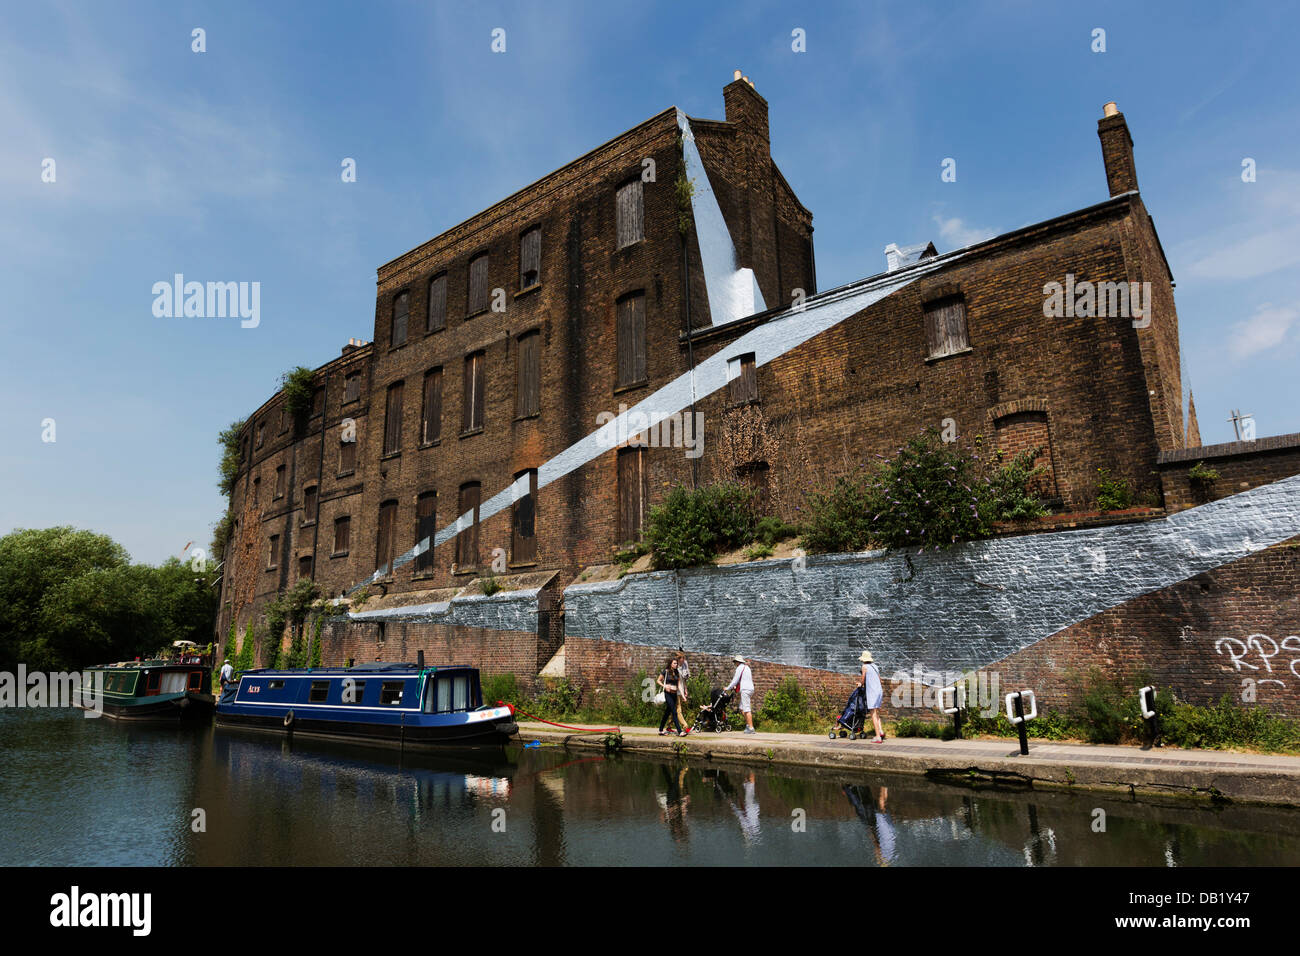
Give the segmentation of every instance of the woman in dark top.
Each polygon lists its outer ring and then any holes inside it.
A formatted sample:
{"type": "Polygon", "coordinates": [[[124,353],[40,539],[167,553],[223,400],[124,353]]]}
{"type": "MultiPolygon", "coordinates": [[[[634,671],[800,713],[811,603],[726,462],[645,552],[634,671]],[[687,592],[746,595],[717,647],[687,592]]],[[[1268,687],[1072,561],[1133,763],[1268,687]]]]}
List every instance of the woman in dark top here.
{"type": "Polygon", "coordinates": [[[665,706],[659,729],[659,735],[667,735],[665,728],[670,717],[679,736],[686,736],[676,714],[679,678],[677,657],[672,657],[668,661],[662,674],[656,678],[657,682],[663,689],[665,697],[665,706]]]}

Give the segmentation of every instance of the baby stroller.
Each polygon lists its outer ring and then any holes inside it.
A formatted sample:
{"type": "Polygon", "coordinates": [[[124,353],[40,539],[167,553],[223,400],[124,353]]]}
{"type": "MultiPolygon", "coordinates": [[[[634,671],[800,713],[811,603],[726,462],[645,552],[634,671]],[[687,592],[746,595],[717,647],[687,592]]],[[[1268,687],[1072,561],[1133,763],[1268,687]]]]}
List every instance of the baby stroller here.
{"type": "Polygon", "coordinates": [[[837,718],[836,723],[829,733],[829,739],[833,740],[837,737],[847,737],[852,740],[856,740],[860,737],[864,738],[869,735],[864,731],[866,712],[863,686],[858,686],[851,695],[841,715],[837,718]]]}
{"type": "Polygon", "coordinates": [[[692,732],[708,731],[713,732],[721,732],[727,729],[729,715],[727,709],[732,700],[732,694],[724,692],[720,689],[714,688],[711,692],[710,703],[701,707],[698,715],[692,727],[692,732]]]}

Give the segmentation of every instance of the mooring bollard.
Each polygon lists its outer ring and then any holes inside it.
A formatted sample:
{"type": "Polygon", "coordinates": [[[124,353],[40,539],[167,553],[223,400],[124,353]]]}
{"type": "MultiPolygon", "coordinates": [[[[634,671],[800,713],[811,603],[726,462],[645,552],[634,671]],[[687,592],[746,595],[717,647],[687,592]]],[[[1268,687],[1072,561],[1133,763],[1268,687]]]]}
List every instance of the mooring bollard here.
{"type": "Polygon", "coordinates": [[[1028,748],[1026,728],[1027,721],[1037,717],[1036,696],[1032,690],[1024,690],[1007,694],[1005,699],[1008,719],[1017,727],[1019,733],[1020,755],[1028,755],[1028,748]],[[1027,696],[1030,703],[1030,712],[1025,715],[1022,701],[1027,696]]]}
{"type": "Polygon", "coordinates": [[[1155,708],[1155,692],[1153,686],[1145,686],[1138,691],[1140,709],[1150,744],[1157,747],[1161,745],[1159,734],[1159,727],[1158,718],[1155,708]]]}
{"type": "Polygon", "coordinates": [[[965,688],[964,683],[960,683],[939,689],[939,705],[942,713],[953,715],[954,729],[955,735],[959,740],[961,736],[961,712],[965,707],[965,688]],[[945,706],[944,697],[950,690],[953,694],[953,707],[945,706]]]}

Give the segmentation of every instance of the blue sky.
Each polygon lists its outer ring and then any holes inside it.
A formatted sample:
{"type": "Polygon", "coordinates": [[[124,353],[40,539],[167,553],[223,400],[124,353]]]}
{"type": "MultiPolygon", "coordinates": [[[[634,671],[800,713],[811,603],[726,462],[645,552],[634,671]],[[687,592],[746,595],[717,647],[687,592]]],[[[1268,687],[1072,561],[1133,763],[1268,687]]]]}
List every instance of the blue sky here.
{"type": "Polygon", "coordinates": [[[672,104],[697,117],[723,118],[722,87],[742,68],[770,103],[773,156],[813,214],[819,286],[824,289],[883,270],[885,244],[933,240],[941,252],[1105,199],[1107,192],[1095,127],[1105,101],[1117,100],[1134,136],[1139,182],[1174,270],[1184,355],[1206,443],[1231,440],[1230,408],[1255,413],[1259,436],[1300,431],[1300,96],[1291,38],[1300,30],[1300,11],[1275,4],[1094,4],[1086,11],[1049,4],[567,3],[63,3],[7,5],[0,12],[0,256],[4,467],[0,475],[0,531],[67,523],[112,534],[140,561],[158,562],[193,540],[205,546],[224,503],[216,488],[217,432],[263,403],[286,368],[328,362],[351,336],[372,339],[376,267],[672,104]],[[261,325],[245,330],[237,319],[154,317],[152,285],[179,272],[194,280],[261,282],[261,325]],[[940,161],[957,159],[957,182],[940,182],[940,161]],[[357,183],[340,181],[344,157],[357,160],[357,183]],[[206,30],[206,53],[191,52],[193,28],[206,30]],[[491,52],[491,31],[506,30],[506,53],[491,52]],[[1243,158],[1256,160],[1257,181],[1241,182],[1243,158]],[[1106,53],[1091,52],[1093,29],[1106,30],[1106,53]],[[791,51],[793,29],[806,31],[806,53],[791,51]],[[41,182],[44,159],[55,159],[55,182],[41,182]],[[42,442],[44,419],[55,419],[56,442],[42,442]]]}

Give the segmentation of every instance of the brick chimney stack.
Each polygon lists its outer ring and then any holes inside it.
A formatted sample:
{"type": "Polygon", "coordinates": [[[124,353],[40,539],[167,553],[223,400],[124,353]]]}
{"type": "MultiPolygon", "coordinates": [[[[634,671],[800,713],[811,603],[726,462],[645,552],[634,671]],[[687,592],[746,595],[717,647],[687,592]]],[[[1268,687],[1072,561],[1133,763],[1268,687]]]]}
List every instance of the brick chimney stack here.
{"type": "Polygon", "coordinates": [[[735,70],[733,82],[724,87],[725,120],[741,128],[749,142],[751,158],[770,157],[770,139],[767,101],[757,93],[751,80],[739,70],[735,70]]]}
{"type": "Polygon", "coordinates": [[[1104,116],[1098,123],[1098,133],[1101,143],[1104,164],[1111,197],[1127,192],[1139,190],[1133,154],[1133,142],[1124,117],[1113,101],[1104,105],[1104,116]]]}

